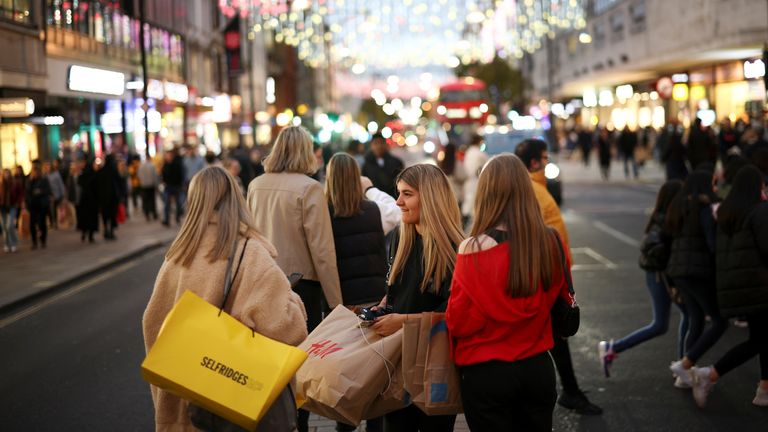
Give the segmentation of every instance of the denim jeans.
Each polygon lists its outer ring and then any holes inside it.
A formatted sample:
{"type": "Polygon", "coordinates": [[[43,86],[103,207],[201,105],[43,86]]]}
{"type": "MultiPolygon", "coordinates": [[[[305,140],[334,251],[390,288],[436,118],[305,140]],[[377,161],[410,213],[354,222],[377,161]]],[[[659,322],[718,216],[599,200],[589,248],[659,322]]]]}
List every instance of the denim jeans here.
{"type": "MultiPolygon", "coordinates": [[[[613,348],[616,354],[633,347],[646,341],[664,334],[667,332],[669,323],[671,306],[672,302],[666,288],[665,276],[657,272],[646,271],[646,284],[652,300],[653,320],[647,325],[625,336],[614,343],[613,348]]],[[[685,350],[685,336],[688,330],[688,314],[684,305],[675,304],[679,309],[681,316],[680,324],[678,330],[678,359],[683,357],[685,350]]]]}
{"type": "Polygon", "coordinates": [[[717,342],[727,328],[727,321],[721,317],[717,302],[717,296],[714,278],[705,279],[682,277],[684,278],[675,278],[674,282],[682,294],[690,319],[689,329],[686,338],[686,355],[694,364],[710,348],[717,342]],[[708,314],[711,320],[710,326],[705,330],[705,318],[708,314]]]}
{"type": "Polygon", "coordinates": [[[2,227],[4,238],[4,245],[9,248],[18,246],[18,235],[16,227],[16,220],[18,208],[16,207],[11,207],[6,209],[2,209],[0,212],[0,224],[2,227]]]}

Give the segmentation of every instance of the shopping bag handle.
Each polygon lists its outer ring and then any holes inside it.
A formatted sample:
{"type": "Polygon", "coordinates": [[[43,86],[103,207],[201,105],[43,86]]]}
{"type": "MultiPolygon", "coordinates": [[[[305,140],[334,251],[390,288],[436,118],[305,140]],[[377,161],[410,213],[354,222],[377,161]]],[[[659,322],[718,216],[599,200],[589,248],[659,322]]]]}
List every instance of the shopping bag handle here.
{"type": "Polygon", "coordinates": [[[241,250],[237,266],[233,276],[232,273],[232,264],[237,248],[237,240],[234,244],[233,250],[228,259],[224,285],[224,294],[218,316],[222,313],[228,299],[231,289],[232,284],[238,273],[243,259],[248,240],[246,236],[242,251],[241,250]]]}

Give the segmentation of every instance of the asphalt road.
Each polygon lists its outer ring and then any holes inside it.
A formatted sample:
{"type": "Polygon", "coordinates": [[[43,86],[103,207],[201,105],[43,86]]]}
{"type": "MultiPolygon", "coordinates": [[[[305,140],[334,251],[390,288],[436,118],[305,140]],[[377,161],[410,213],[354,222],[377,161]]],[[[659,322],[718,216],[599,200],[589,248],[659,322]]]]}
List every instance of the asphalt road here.
{"type": "MultiPolygon", "coordinates": [[[[618,338],[651,320],[651,310],[642,272],[637,266],[637,247],[654,195],[651,185],[597,184],[566,184],[564,212],[574,253],[574,282],[582,309],[582,329],[570,342],[580,384],[592,400],[606,409],[604,416],[583,417],[555,408],[555,431],[768,431],[768,410],[751,405],[760,371],[755,359],[723,378],[710,397],[709,405],[704,411],[696,407],[689,391],[674,388],[667,366],[674,359],[677,318],[674,313],[668,334],[623,353],[615,363],[613,377],[604,379],[596,358],[596,343],[603,338],[618,338]]],[[[153,412],[148,387],[140,378],[139,366],[144,354],[140,320],[162,258],[159,250],[75,287],[59,297],[0,318],[0,431],[148,431],[153,429],[153,412]]],[[[746,337],[746,330],[732,327],[701,363],[711,364],[720,354],[746,337]]]]}

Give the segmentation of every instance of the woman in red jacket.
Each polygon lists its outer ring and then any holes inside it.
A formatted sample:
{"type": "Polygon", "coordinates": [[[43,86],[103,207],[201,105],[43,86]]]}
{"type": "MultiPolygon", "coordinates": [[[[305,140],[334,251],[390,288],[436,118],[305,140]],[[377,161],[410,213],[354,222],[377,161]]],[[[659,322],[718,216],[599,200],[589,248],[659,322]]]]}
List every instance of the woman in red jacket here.
{"type": "Polygon", "coordinates": [[[560,250],[556,242],[561,239],[544,224],[526,168],[519,158],[511,154],[502,154],[491,159],[480,174],[474,210],[471,236],[460,245],[455,268],[446,318],[450,334],[453,340],[452,355],[461,373],[461,389],[466,419],[471,430],[484,431],[509,430],[513,427],[527,431],[551,431],[553,410],[557,395],[554,368],[548,351],[553,347],[550,311],[558,296],[570,300],[560,250]]]}

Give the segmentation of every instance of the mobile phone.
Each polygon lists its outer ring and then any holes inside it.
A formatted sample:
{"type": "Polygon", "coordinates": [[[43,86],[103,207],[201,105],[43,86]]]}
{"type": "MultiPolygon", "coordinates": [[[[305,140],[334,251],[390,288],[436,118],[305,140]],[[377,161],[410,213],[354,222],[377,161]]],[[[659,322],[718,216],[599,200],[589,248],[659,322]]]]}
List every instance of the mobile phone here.
{"type": "Polygon", "coordinates": [[[298,282],[302,279],[303,275],[304,274],[298,273],[293,273],[287,277],[291,286],[291,288],[295,288],[298,282]]]}

